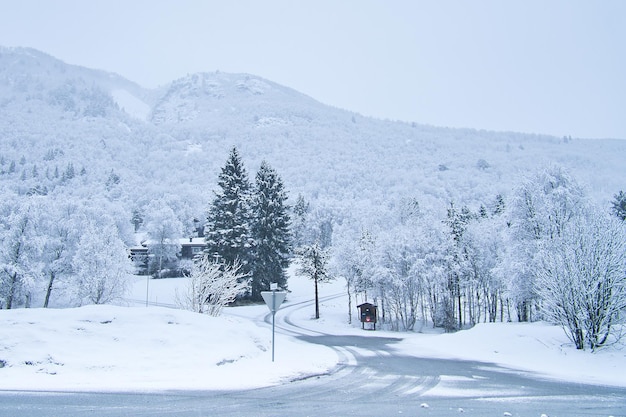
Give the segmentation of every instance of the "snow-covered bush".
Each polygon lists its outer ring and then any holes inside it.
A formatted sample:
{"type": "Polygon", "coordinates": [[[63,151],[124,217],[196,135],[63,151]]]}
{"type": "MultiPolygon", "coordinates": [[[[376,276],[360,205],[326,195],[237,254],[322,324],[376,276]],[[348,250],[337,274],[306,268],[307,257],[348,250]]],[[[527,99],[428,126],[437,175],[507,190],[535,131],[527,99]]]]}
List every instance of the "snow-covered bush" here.
{"type": "Polygon", "coordinates": [[[212,316],[219,316],[224,306],[233,302],[238,295],[246,292],[249,286],[249,278],[244,274],[240,272],[241,267],[238,261],[231,265],[226,265],[215,262],[204,256],[197,260],[192,267],[188,283],[183,293],[176,292],[176,299],[179,306],[184,309],[212,316]]]}

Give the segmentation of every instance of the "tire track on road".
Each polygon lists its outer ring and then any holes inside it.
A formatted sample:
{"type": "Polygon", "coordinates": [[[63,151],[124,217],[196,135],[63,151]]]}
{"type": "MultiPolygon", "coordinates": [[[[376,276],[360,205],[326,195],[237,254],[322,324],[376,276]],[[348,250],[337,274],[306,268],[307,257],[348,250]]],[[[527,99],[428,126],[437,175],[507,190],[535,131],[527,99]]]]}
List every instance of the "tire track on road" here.
{"type": "MultiPolygon", "coordinates": [[[[400,340],[388,337],[335,335],[312,329],[299,323],[292,317],[296,312],[314,305],[315,300],[306,300],[287,305],[278,311],[283,313],[276,318],[275,328],[283,334],[298,338],[307,342],[321,344],[334,350],[338,356],[339,360],[337,366],[324,376],[329,386],[328,392],[342,392],[348,401],[360,401],[378,395],[385,395],[394,397],[411,396],[419,396],[431,389],[439,383],[439,378],[430,376],[415,376],[389,372],[384,372],[367,365],[378,360],[384,361],[394,355],[387,346],[400,340]]],[[[337,293],[319,298],[320,303],[344,297],[345,293],[337,293]]],[[[271,324],[272,314],[268,312],[263,319],[267,324],[271,324]]],[[[316,395],[320,394],[318,387],[316,395]]]]}

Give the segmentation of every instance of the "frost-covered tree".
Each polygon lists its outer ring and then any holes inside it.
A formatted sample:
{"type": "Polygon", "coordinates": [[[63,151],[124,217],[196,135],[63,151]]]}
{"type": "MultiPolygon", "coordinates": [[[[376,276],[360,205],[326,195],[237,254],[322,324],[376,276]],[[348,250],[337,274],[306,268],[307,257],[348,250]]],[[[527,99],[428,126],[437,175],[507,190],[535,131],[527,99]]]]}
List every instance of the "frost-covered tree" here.
{"type": "Polygon", "coordinates": [[[536,290],[541,298],[543,312],[549,320],[562,326],[570,338],[578,349],[590,348],[594,350],[620,339],[623,326],[626,322],[624,314],[626,310],[626,227],[621,221],[594,213],[587,216],[582,216],[566,228],[558,238],[545,242],[538,256],[536,290]]]}
{"type": "Polygon", "coordinates": [[[352,310],[353,296],[358,305],[358,297],[361,296],[364,302],[367,302],[367,295],[371,293],[375,285],[374,278],[376,274],[374,270],[375,266],[373,260],[375,245],[374,239],[368,230],[363,230],[359,238],[355,237],[355,234],[348,231],[343,231],[339,234],[343,237],[337,241],[333,249],[334,256],[331,258],[330,267],[335,276],[344,278],[346,282],[346,288],[348,299],[348,322],[352,323],[352,310]]]}
{"type": "Polygon", "coordinates": [[[215,260],[230,265],[234,265],[235,261],[240,260],[242,272],[246,274],[250,272],[250,263],[252,240],[250,229],[251,215],[251,188],[245,168],[236,148],[233,148],[225,165],[222,169],[218,179],[218,189],[215,193],[215,197],[208,211],[207,222],[205,229],[205,238],[207,246],[205,253],[215,260]]]}
{"type": "Polygon", "coordinates": [[[43,304],[44,308],[48,307],[53,290],[59,278],[65,277],[72,272],[72,259],[77,247],[79,231],[78,210],[76,204],[70,202],[64,203],[56,201],[42,214],[37,233],[44,239],[42,258],[42,272],[45,279],[45,295],[43,304]]]}
{"type": "Polygon", "coordinates": [[[93,304],[103,304],[108,303],[123,296],[125,292],[128,277],[132,272],[132,265],[127,253],[126,246],[119,237],[119,233],[113,221],[108,221],[97,226],[91,223],[86,226],[80,238],[78,250],[74,256],[72,266],[76,279],[73,290],[73,297],[78,305],[93,304]]]}
{"type": "Polygon", "coordinates": [[[478,220],[469,224],[462,238],[462,244],[466,279],[464,283],[465,303],[467,311],[466,316],[471,326],[481,321],[495,322],[500,311],[500,321],[503,321],[504,309],[504,295],[505,287],[500,270],[504,255],[506,225],[503,216],[498,215],[486,218],[481,216],[478,220]]]}
{"type": "MultiPolygon", "coordinates": [[[[357,278],[357,270],[351,266],[354,264],[354,252],[352,246],[349,241],[342,239],[335,247],[333,256],[330,260],[330,268],[335,276],[345,279],[348,304],[348,323],[352,324],[352,310],[354,290],[354,283],[357,278]]],[[[300,251],[296,248],[296,252],[300,251]]]]}
{"type": "Polygon", "coordinates": [[[425,287],[422,275],[418,273],[418,264],[421,260],[420,247],[416,245],[413,230],[404,228],[395,228],[393,233],[386,234],[387,239],[381,244],[381,264],[382,268],[379,282],[384,284],[384,291],[380,291],[381,298],[384,302],[384,308],[388,313],[391,324],[393,330],[413,330],[418,319],[424,316],[425,287]]]}
{"type": "Polygon", "coordinates": [[[36,211],[28,202],[19,202],[14,205],[10,205],[3,208],[3,216],[0,220],[0,305],[9,310],[18,304],[23,304],[29,307],[31,294],[38,268],[37,262],[41,248],[34,232],[36,211]]]}
{"type": "Polygon", "coordinates": [[[314,280],[315,298],[315,318],[319,320],[319,294],[318,287],[320,283],[327,282],[332,280],[328,270],[328,250],[322,249],[318,242],[301,248],[299,252],[300,261],[300,265],[297,271],[298,274],[314,280]]]}
{"type": "Polygon", "coordinates": [[[302,246],[306,243],[307,239],[308,216],[310,211],[310,203],[306,201],[302,194],[299,194],[295,203],[292,209],[293,214],[292,219],[292,224],[291,226],[293,247],[298,248],[302,246]]]}
{"type": "Polygon", "coordinates": [[[572,220],[577,218],[586,203],[586,199],[583,188],[561,167],[551,167],[540,171],[521,185],[516,192],[512,203],[510,221],[514,247],[510,253],[514,255],[515,259],[510,259],[511,265],[517,266],[517,270],[511,269],[511,279],[509,283],[509,293],[517,309],[519,322],[532,320],[533,309],[537,307],[536,303],[537,299],[534,284],[535,274],[531,266],[535,264],[534,257],[538,252],[540,246],[550,240],[559,238],[562,233],[572,220]]]}
{"type": "Polygon", "coordinates": [[[246,275],[240,272],[241,267],[237,260],[233,265],[223,265],[203,255],[193,264],[188,283],[183,293],[176,293],[177,302],[184,309],[213,316],[219,316],[223,308],[234,301],[239,295],[243,294],[248,290],[249,280],[246,275]]]}
{"type": "Polygon", "coordinates": [[[447,211],[447,218],[445,222],[450,229],[451,236],[456,245],[455,249],[452,253],[453,262],[449,266],[448,288],[450,300],[456,300],[456,303],[452,302],[452,309],[450,313],[458,318],[458,329],[462,328],[463,322],[463,313],[462,302],[465,276],[463,263],[466,259],[464,255],[464,250],[462,246],[462,242],[463,236],[469,224],[475,217],[466,205],[459,210],[455,206],[451,201],[447,211]]]}
{"type": "Polygon", "coordinates": [[[282,180],[275,171],[267,163],[263,162],[256,176],[256,185],[252,204],[253,218],[251,231],[254,241],[251,290],[251,300],[262,301],[261,291],[269,289],[269,284],[273,282],[278,283],[280,288],[287,289],[287,277],[285,271],[289,265],[291,252],[290,235],[290,219],[286,205],[287,195],[282,180]]]}
{"type": "Polygon", "coordinates": [[[448,228],[444,223],[429,216],[420,219],[419,231],[415,234],[416,244],[420,249],[421,255],[419,263],[415,266],[416,272],[422,276],[428,301],[428,307],[433,326],[453,330],[456,326],[454,318],[454,300],[450,297],[449,284],[450,271],[456,249],[453,241],[450,237],[448,228]]]}
{"type": "Polygon", "coordinates": [[[562,229],[566,227],[569,221],[579,213],[586,199],[584,191],[572,176],[562,167],[553,166],[539,172],[522,184],[515,196],[512,213],[515,217],[514,229],[519,237],[528,240],[550,239],[559,236],[562,229]]]}
{"type": "Polygon", "coordinates": [[[474,217],[468,207],[464,205],[459,211],[455,206],[454,202],[450,202],[447,212],[447,218],[445,222],[449,227],[451,235],[455,242],[459,242],[461,239],[468,225],[473,218],[474,217]]]}
{"type": "Polygon", "coordinates": [[[366,229],[361,231],[361,235],[353,252],[354,256],[350,257],[350,266],[355,277],[353,285],[356,292],[362,294],[364,303],[368,301],[368,293],[374,292],[376,285],[376,281],[377,269],[379,268],[374,259],[376,256],[376,240],[369,230],[366,229]]]}
{"type": "Polygon", "coordinates": [[[172,262],[177,261],[181,248],[180,239],[183,234],[183,227],[177,216],[170,207],[159,203],[154,203],[149,207],[144,228],[148,237],[147,243],[149,260],[149,269],[154,272],[155,277],[161,278],[163,270],[172,262]]]}

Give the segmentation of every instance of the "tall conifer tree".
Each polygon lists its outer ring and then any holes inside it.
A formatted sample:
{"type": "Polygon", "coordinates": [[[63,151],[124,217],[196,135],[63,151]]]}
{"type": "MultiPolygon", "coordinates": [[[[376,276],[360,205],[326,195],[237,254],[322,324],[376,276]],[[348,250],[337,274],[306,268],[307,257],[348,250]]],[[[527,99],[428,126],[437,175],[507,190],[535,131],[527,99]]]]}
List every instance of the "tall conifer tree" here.
{"type": "Polygon", "coordinates": [[[250,185],[246,171],[236,148],[233,148],[225,165],[222,169],[218,179],[219,188],[215,193],[215,197],[208,213],[205,234],[205,238],[207,245],[205,252],[206,256],[218,262],[222,262],[230,266],[234,265],[235,261],[239,260],[244,274],[250,272],[250,259],[252,243],[250,232],[250,185]]]}
{"type": "Polygon", "coordinates": [[[253,277],[251,287],[251,299],[256,300],[261,300],[261,291],[268,290],[270,282],[275,282],[283,289],[287,289],[287,278],[284,270],[289,266],[289,258],[291,249],[290,238],[290,219],[286,205],[287,195],[282,180],[277,174],[267,163],[263,162],[256,176],[256,187],[253,206],[254,218],[252,229],[255,244],[254,251],[253,277]]]}
{"type": "Polygon", "coordinates": [[[611,210],[613,214],[622,220],[626,221],[626,194],[622,191],[618,192],[620,193],[614,195],[614,199],[611,203],[612,205],[611,210]]]}

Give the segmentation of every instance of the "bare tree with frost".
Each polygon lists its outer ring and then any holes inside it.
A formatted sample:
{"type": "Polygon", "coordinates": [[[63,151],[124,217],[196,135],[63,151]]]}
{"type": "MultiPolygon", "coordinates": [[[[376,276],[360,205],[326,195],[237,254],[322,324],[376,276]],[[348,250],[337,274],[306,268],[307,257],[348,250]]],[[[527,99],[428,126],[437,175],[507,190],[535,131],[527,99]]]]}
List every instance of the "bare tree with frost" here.
{"type": "Polygon", "coordinates": [[[243,294],[249,289],[250,281],[245,274],[241,272],[241,265],[237,260],[231,265],[226,265],[219,263],[205,255],[195,262],[191,271],[188,284],[182,293],[176,292],[176,299],[179,306],[184,309],[195,312],[212,316],[219,316],[223,308],[234,301],[239,295],[243,294]]]}
{"type": "Polygon", "coordinates": [[[71,275],[72,271],[72,259],[77,248],[79,230],[78,225],[78,206],[72,202],[54,202],[42,215],[39,227],[39,233],[44,240],[42,258],[42,271],[45,287],[44,308],[48,308],[53,290],[58,286],[58,281],[71,275]]]}
{"type": "Polygon", "coordinates": [[[149,267],[156,278],[162,278],[164,269],[173,261],[177,261],[181,248],[179,239],[183,234],[183,225],[169,206],[155,202],[146,216],[145,228],[149,237],[148,244],[148,248],[150,263],[149,267]]]}
{"type": "Polygon", "coordinates": [[[74,297],[78,305],[91,304],[105,304],[120,298],[125,294],[127,278],[132,272],[132,266],[124,243],[119,237],[119,233],[116,226],[110,220],[104,224],[96,226],[90,222],[85,228],[79,241],[79,245],[72,263],[72,268],[75,274],[74,297]]]}
{"type": "Polygon", "coordinates": [[[33,232],[36,221],[37,206],[25,203],[19,203],[14,205],[10,204],[4,207],[0,224],[0,307],[8,309],[21,305],[30,306],[31,296],[35,283],[38,267],[38,259],[41,252],[40,241],[33,232]]]}
{"type": "Polygon", "coordinates": [[[562,167],[554,166],[537,173],[531,178],[525,181],[518,189],[513,200],[511,209],[511,232],[513,236],[513,246],[512,251],[514,258],[510,264],[518,266],[517,270],[510,269],[511,277],[508,284],[510,296],[516,307],[519,321],[533,321],[533,313],[538,307],[538,298],[534,281],[536,277],[533,266],[536,262],[534,258],[541,247],[549,244],[551,240],[558,240],[570,224],[576,220],[587,202],[583,188],[562,167]]]}
{"type": "Polygon", "coordinates": [[[548,241],[539,253],[535,287],[541,299],[543,312],[549,320],[562,326],[568,336],[578,349],[590,348],[594,350],[620,340],[626,319],[624,315],[626,308],[626,227],[620,220],[596,215],[583,217],[571,227],[564,230],[560,238],[548,241]]]}

